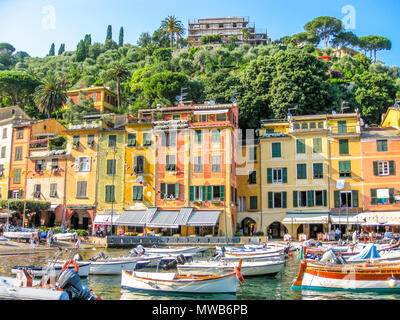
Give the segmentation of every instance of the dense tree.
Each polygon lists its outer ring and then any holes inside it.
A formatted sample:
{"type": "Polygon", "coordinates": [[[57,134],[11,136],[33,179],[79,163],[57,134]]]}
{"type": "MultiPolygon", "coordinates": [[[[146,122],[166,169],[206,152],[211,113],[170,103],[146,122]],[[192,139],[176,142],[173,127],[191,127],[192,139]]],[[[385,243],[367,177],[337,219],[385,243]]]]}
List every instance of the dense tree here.
{"type": "Polygon", "coordinates": [[[145,47],[149,45],[152,41],[152,38],[148,32],[145,32],[141,34],[138,40],[137,45],[140,47],[145,47]]]}
{"type": "Polygon", "coordinates": [[[108,40],[112,40],[112,26],[110,25],[108,25],[107,30],[106,39],[106,43],[107,41],[108,40]]]}
{"type": "Polygon", "coordinates": [[[44,80],[44,82],[37,87],[34,93],[34,99],[40,111],[45,114],[49,117],[51,117],[52,113],[60,109],[64,105],[67,100],[66,87],[66,81],[64,80],[57,79],[54,74],[49,74],[44,80]]]}
{"type": "Polygon", "coordinates": [[[58,51],[58,55],[60,55],[65,52],[65,45],[63,42],[60,46],[59,50],[58,51]]]}
{"type": "Polygon", "coordinates": [[[55,45],[56,44],[52,43],[51,48],[50,48],[48,56],[55,56],[55,45]]]}
{"type": "Polygon", "coordinates": [[[130,74],[127,66],[124,62],[120,61],[114,61],[109,67],[106,72],[106,79],[111,80],[111,79],[116,80],[117,86],[117,107],[120,108],[121,106],[121,89],[120,91],[121,82],[128,78],[130,74]]]}
{"type": "Polygon", "coordinates": [[[382,50],[390,50],[391,48],[391,41],[387,38],[375,35],[371,35],[369,36],[360,37],[360,39],[361,47],[365,50],[369,51],[373,53],[373,61],[375,64],[376,60],[376,52],[382,50]]]}
{"type": "Polygon", "coordinates": [[[119,37],[119,42],[118,44],[121,48],[124,44],[124,28],[122,27],[120,28],[119,37]]]}
{"type": "Polygon", "coordinates": [[[76,52],[76,60],[77,62],[81,62],[85,60],[87,56],[87,48],[84,41],[82,39],[78,44],[76,52]]]}
{"type": "Polygon", "coordinates": [[[320,38],[324,43],[326,49],[329,41],[340,33],[344,28],[342,23],[339,19],[332,17],[326,16],[322,16],[316,18],[305,25],[304,29],[313,36],[320,38]]]}
{"type": "Polygon", "coordinates": [[[348,32],[341,32],[332,40],[332,44],[334,47],[347,46],[355,47],[358,45],[359,41],[358,37],[352,32],[350,31],[348,32]]]}
{"type": "Polygon", "coordinates": [[[7,106],[16,105],[24,106],[23,105],[31,104],[31,96],[35,90],[35,89],[40,83],[37,79],[27,74],[16,72],[5,71],[0,73],[0,100],[4,102],[8,101],[7,106]]]}

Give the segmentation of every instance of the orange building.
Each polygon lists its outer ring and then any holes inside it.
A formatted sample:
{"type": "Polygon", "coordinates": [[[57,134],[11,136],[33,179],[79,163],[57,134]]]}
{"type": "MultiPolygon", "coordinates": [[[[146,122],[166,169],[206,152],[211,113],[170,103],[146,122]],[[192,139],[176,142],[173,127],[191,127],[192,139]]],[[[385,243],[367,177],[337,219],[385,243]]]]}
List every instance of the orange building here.
{"type": "Polygon", "coordinates": [[[391,220],[400,221],[400,144],[399,129],[391,127],[382,127],[378,128],[364,128],[361,135],[362,157],[363,179],[364,215],[364,222],[373,222],[385,223],[391,220]]]}
{"type": "Polygon", "coordinates": [[[85,94],[85,98],[93,100],[95,108],[101,113],[110,111],[117,106],[117,98],[116,94],[107,88],[102,86],[94,86],[92,87],[73,90],[68,90],[67,95],[74,103],[78,103],[79,99],[79,96],[81,92],[85,94]]]}

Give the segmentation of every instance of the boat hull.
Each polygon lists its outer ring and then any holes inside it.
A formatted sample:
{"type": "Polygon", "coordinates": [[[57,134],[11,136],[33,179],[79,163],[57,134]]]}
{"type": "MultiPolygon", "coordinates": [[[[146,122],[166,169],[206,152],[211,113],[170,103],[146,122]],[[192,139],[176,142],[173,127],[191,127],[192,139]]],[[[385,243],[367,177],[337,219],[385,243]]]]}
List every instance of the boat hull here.
{"type": "Polygon", "coordinates": [[[226,253],[222,260],[229,261],[236,261],[243,260],[243,262],[248,261],[248,262],[263,261],[264,261],[285,260],[285,254],[283,253],[279,253],[277,254],[268,254],[248,255],[242,255],[238,256],[226,255],[226,253]]]}
{"type": "Polygon", "coordinates": [[[209,279],[192,281],[188,279],[186,280],[168,280],[154,279],[161,274],[166,277],[170,275],[174,275],[176,274],[162,273],[128,272],[124,270],[121,277],[121,287],[127,289],[145,291],[152,291],[170,293],[210,294],[222,293],[227,294],[236,294],[238,282],[237,276],[233,273],[214,278],[215,277],[210,277],[209,279]]]}
{"type": "MultiPolygon", "coordinates": [[[[12,268],[12,272],[13,274],[17,274],[19,269],[24,268],[28,270],[34,277],[41,277],[46,274],[47,274],[48,270],[46,267],[42,267],[22,266],[16,266],[12,268]]],[[[77,265],[79,266],[79,268],[78,273],[80,277],[86,277],[89,275],[90,267],[90,263],[81,263],[77,265]]],[[[62,267],[62,265],[57,265],[52,268],[57,276],[61,273],[62,267]]],[[[74,267],[71,263],[67,268],[70,269],[74,269],[74,267]]]]}
{"type": "Polygon", "coordinates": [[[98,261],[92,262],[91,261],[89,274],[92,275],[102,275],[121,274],[121,273],[123,269],[128,270],[134,270],[136,266],[137,260],[133,261],[125,260],[122,261],[98,261]]]}
{"type": "Polygon", "coordinates": [[[182,248],[145,248],[145,254],[148,255],[168,255],[173,254],[171,255],[188,254],[195,254],[199,252],[201,248],[197,247],[186,247],[182,248]]]}

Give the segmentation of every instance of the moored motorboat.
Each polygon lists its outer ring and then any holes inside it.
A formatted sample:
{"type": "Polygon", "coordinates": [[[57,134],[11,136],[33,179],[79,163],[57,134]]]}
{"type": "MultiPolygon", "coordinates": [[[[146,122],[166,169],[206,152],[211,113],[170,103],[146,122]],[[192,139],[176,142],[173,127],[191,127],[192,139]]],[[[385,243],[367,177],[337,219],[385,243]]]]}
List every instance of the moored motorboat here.
{"type": "Polygon", "coordinates": [[[164,248],[154,247],[148,247],[150,248],[145,248],[145,253],[149,255],[152,254],[158,255],[183,254],[192,254],[190,253],[196,254],[201,251],[201,247],[168,247],[164,248]]]}
{"type": "MultiPolygon", "coordinates": [[[[42,267],[28,266],[14,266],[11,270],[13,274],[17,274],[18,270],[25,269],[31,274],[35,277],[41,277],[49,272],[53,273],[57,276],[61,273],[63,266],[62,264],[58,264],[56,263],[55,265],[51,267],[47,266],[42,267]]],[[[79,268],[78,271],[79,276],[84,278],[88,276],[89,274],[90,266],[90,262],[86,263],[78,263],[79,268]]],[[[68,267],[70,269],[74,269],[74,267],[71,263],[68,267]]]]}

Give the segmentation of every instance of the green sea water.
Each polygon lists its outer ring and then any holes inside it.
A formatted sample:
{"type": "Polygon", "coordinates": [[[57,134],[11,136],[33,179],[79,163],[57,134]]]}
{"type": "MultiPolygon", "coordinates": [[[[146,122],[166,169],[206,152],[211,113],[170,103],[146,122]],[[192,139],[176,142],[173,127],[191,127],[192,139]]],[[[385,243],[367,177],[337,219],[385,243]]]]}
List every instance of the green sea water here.
{"type": "MultiPolygon", "coordinates": [[[[293,256],[287,258],[285,267],[282,272],[275,276],[267,276],[246,278],[244,283],[240,284],[236,295],[212,294],[168,294],[133,291],[121,289],[120,282],[120,276],[91,275],[86,279],[82,279],[83,284],[92,289],[96,294],[101,296],[105,300],[220,300],[368,300],[372,299],[377,300],[395,300],[400,299],[400,294],[381,294],[373,292],[367,293],[361,293],[341,291],[331,291],[327,292],[313,291],[297,291],[291,289],[291,285],[298,272],[299,263],[298,254],[294,252],[293,256]]],[[[52,258],[53,254],[52,252],[25,255],[5,256],[0,256],[0,276],[14,276],[11,272],[11,267],[18,265],[27,265],[42,266],[46,264],[49,258],[52,258]]],[[[127,255],[128,249],[100,249],[95,250],[80,250],[79,252],[85,260],[95,256],[102,250],[107,256],[117,257],[127,255]]],[[[205,259],[213,255],[214,251],[210,250],[203,254],[203,258],[205,259]]],[[[69,256],[62,256],[61,258],[65,259],[69,256]]]]}

